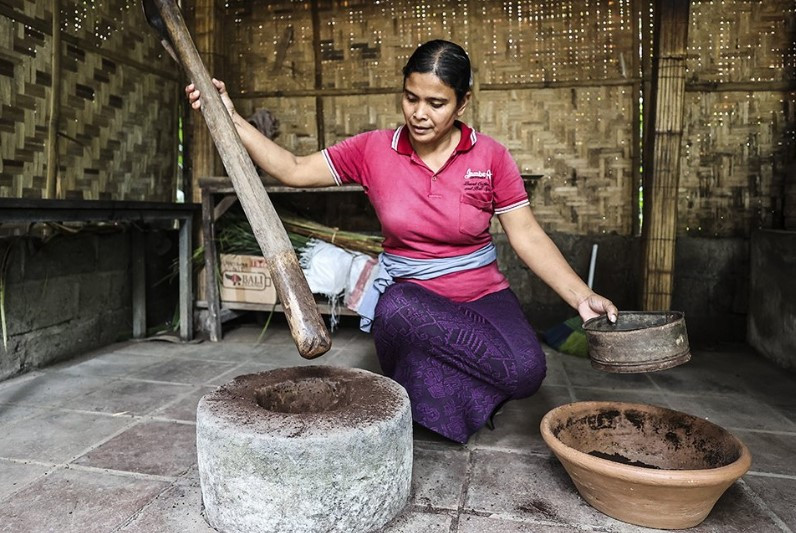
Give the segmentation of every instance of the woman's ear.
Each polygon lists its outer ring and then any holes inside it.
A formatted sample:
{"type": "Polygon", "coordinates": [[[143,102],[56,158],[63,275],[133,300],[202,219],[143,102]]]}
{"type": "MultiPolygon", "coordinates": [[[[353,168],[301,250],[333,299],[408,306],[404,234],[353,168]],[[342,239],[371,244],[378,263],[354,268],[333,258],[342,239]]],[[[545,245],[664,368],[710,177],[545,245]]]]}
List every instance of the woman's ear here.
{"type": "Polygon", "coordinates": [[[472,92],[468,91],[463,97],[461,102],[457,110],[457,117],[461,117],[464,113],[469,103],[472,96],[472,92]]]}

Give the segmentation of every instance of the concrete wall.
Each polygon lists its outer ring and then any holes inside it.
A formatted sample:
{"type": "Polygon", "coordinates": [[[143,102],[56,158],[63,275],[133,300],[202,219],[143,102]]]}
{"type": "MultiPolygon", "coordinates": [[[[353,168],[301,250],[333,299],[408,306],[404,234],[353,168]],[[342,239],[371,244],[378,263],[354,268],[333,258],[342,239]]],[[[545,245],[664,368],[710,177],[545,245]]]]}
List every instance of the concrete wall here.
{"type": "MultiPolygon", "coordinates": [[[[0,344],[0,380],[25,371],[50,364],[130,336],[132,329],[130,232],[118,232],[102,234],[84,232],[73,236],[56,236],[46,242],[31,238],[14,239],[6,276],[5,307],[8,339],[6,350],[0,344]]],[[[176,303],[176,284],[153,287],[153,283],[164,276],[171,258],[176,254],[176,232],[155,232],[147,234],[148,319],[150,325],[169,319],[176,303]]]]}
{"type": "MultiPolygon", "coordinates": [[[[685,312],[689,338],[692,342],[709,343],[724,341],[745,342],[749,266],[747,241],[743,239],[720,238],[710,239],[684,237],[677,240],[674,290],[671,309],[685,312]]],[[[595,273],[594,290],[612,299],[620,309],[639,310],[639,281],[641,258],[641,239],[614,235],[579,236],[551,233],[551,237],[575,270],[583,279],[587,279],[592,244],[599,244],[595,273]]],[[[504,236],[496,237],[499,251],[499,264],[521,301],[530,321],[539,332],[575,315],[574,311],[522,264],[510,248],[504,236]]]]}
{"type": "Polygon", "coordinates": [[[785,368],[796,369],[796,231],[784,231],[762,230],[754,233],[751,239],[750,294],[748,322],[748,342],[765,356],[785,368]]]}

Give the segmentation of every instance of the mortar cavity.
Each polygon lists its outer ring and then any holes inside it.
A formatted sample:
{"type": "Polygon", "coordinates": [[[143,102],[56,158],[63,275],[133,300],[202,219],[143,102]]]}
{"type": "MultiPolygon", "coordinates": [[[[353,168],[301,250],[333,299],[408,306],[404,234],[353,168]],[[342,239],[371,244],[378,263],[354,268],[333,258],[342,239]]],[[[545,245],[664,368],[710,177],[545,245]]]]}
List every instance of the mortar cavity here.
{"type": "Polygon", "coordinates": [[[269,411],[294,414],[319,413],[326,413],[335,411],[351,403],[351,390],[348,382],[340,380],[313,377],[304,379],[290,380],[259,388],[255,392],[256,401],[259,406],[269,411]]]}

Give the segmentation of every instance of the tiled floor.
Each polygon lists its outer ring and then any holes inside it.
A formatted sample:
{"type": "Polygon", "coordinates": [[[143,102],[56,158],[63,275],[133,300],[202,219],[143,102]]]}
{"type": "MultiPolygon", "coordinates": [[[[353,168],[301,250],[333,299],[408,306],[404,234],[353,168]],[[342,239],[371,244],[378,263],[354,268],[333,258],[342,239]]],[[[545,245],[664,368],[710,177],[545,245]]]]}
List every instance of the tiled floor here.
{"type": "MultiPolygon", "coordinates": [[[[259,327],[245,324],[227,332],[221,344],[119,343],[69,362],[0,383],[0,532],[213,532],[202,519],[199,483],[195,462],[195,405],[202,395],[237,375],[284,366],[318,363],[379,370],[371,339],[349,326],[335,332],[333,351],[312,363],[299,358],[284,325],[272,326],[258,345],[259,327]]],[[[744,346],[729,345],[702,351],[695,347],[691,363],[655,374],[619,375],[594,372],[587,361],[548,350],[548,376],[540,392],[530,399],[509,403],[496,421],[496,431],[482,430],[465,447],[416,429],[412,503],[384,530],[393,533],[491,533],[596,531],[617,532],[652,531],[613,520],[586,504],[542,440],[538,428],[541,417],[552,407],[573,401],[607,399],[659,404],[705,417],[733,431],[751,448],[753,469],[725,493],[707,519],[691,532],[796,532],[796,375],[780,370],[744,346]]]]}

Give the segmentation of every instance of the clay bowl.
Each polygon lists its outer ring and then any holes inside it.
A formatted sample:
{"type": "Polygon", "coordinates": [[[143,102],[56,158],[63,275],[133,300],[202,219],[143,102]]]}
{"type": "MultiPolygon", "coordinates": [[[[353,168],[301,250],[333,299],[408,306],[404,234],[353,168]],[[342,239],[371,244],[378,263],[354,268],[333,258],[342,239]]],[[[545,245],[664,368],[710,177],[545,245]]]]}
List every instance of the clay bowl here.
{"type": "Polygon", "coordinates": [[[674,311],[651,312],[637,311],[621,311],[615,323],[610,323],[604,315],[584,322],[583,327],[587,340],[589,357],[593,368],[603,371],[615,373],[628,373],[647,372],[667,369],[686,362],[690,359],[690,351],[683,312],[674,311]]]}
{"type": "Polygon", "coordinates": [[[548,412],[541,422],[541,435],[569,474],[582,497],[596,509],[618,520],[646,527],[665,529],[681,529],[695,526],[703,521],[721,495],[748,470],[751,464],[751,456],[746,446],[726,430],[706,420],[680,412],[651,405],[615,402],[578,402],[561,406],[548,412]]]}

